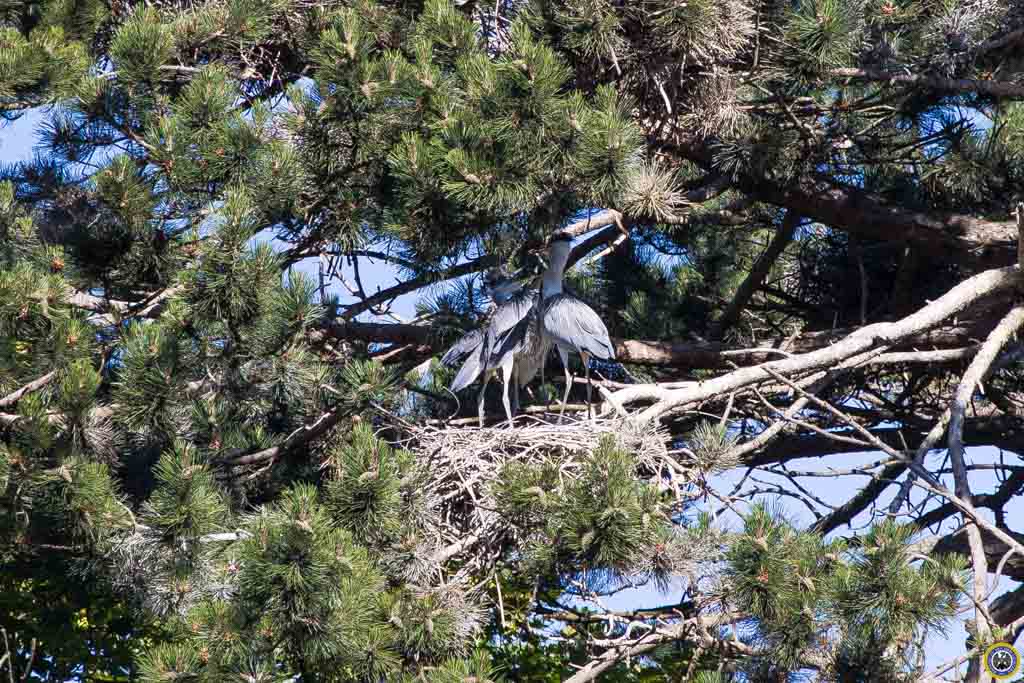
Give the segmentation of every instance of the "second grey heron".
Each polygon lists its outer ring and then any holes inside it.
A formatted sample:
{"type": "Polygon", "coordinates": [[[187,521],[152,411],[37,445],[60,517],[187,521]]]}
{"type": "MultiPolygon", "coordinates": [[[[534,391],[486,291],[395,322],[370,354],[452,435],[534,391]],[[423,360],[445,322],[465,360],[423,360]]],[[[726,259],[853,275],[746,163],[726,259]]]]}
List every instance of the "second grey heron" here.
{"type": "Polygon", "coordinates": [[[601,360],[615,360],[615,351],[604,323],[595,311],[580,299],[563,291],[563,275],[570,255],[572,237],[565,233],[557,233],[551,240],[549,250],[549,263],[542,280],[541,301],[538,312],[541,336],[556,347],[562,362],[566,379],[566,387],[559,415],[563,415],[572,384],[572,379],[568,364],[569,351],[574,351],[580,354],[587,382],[587,404],[589,417],[592,388],[589,373],[589,361],[592,357],[601,360]]]}
{"type": "MultiPolygon", "coordinates": [[[[514,279],[503,277],[499,272],[490,271],[484,276],[485,284],[485,291],[489,291],[496,308],[508,301],[523,289],[522,284],[514,279]]],[[[442,357],[439,361],[444,365],[450,367],[478,349],[484,338],[486,326],[470,331],[457,341],[442,357]]]]}
{"type": "Polygon", "coordinates": [[[541,370],[551,346],[551,341],[541,334],[540,321],[538,316],[541,298],[537,294],[534,304],[523,319],[497,339],[492,352],[490,363],[495,369],[500,369],[505,385],[504,401],[509,424],[512,425],[512,410],[509,406],[508,394],[510,386],[514,397],[513,404],[518,412],[518,392],[520,387],[525,387],[541,370]]]}
{"type": "MultiPolygon", "coordinates": [[[[510,293],[506,300],[498,306],[482,331],[480,342],[469,354],[452,383],[450,389],[454,394],[466,387],[482,374],[483,382],[478,397],[478,416],[480,427],[484,424],[483,409],[486,388],[495,371],[502,367],[493,363],[491,357],[498,340],[526,316],[534,304],[534,294],[530,291],[522,289],[517,278],[500,280],[493,288],[495,292],[510,293]]],[[[507,379],[503,400],[508,418],[511,423],[511,408],[508,395],[509,389],[507,379]]]]}

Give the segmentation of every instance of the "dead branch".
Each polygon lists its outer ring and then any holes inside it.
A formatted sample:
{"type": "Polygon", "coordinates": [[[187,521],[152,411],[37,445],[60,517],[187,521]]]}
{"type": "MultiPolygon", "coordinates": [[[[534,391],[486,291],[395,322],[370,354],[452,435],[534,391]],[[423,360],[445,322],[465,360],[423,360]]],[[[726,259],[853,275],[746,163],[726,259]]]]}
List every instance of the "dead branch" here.
{"type": "MultiPolygon", "coordinates": [[[[952,464],[956,495],[968,503],[972,503],[972,496],[964,461],[963,425],[967,406],[973,395],[978,384],[987,378],[1000,350],[1024,323],[1024,306],[1016,306],[1003,319],[984,343],[981,350],[971,363],[960,382],[950,410],[949,433],[949,457],[952,464]]],[[[975,524],[968,522],[966,526],[973,571],[973,593],[977,604],[983,604],[986,599],[986,588],[988,568],[981,533],[975,524]]],[[[983,614],[982,607],[977,607],[976,622],[980,638],[985,639],[991,634],[987,614],[983,614]]]]}
{"type": "MultiPolygon", "coordinates": [[[[642,422],[657,419],[672,411],[706,399],[762,383],[775,374],[793,376],[834,366],[847,359],[881,345],[893,346],[913,335],[932,328],[983,298],[1010,291],[1021,283],[1021,270],[1014,266],[982,272],[959,284],[937,300],[917,312],[897,322],[872,324],[858,329],[833,345],[823,349],[747,368],[742,368],[686,389],[662,390],[657,387],[648,387],[648,396],[655,397],[657,402],[640,413],[636,419],[642,422]]],[[[616,398],[624,405],[627,401],[620,395],[623,391],[616,392],[616,398]]]]}

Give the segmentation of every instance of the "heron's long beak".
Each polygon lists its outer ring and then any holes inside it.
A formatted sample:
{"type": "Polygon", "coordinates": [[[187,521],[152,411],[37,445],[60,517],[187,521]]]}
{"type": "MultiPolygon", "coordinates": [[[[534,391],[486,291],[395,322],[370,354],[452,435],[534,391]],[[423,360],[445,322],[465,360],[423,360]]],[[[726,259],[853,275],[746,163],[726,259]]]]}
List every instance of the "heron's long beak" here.
{"type": "Polygon", "coordinates": [[[529,263],[513,274],[512,279],[518,283],[523,284],[532,280],[538,276],[546,267],[543,260],[538,256],[535,262],[529,263]]]}

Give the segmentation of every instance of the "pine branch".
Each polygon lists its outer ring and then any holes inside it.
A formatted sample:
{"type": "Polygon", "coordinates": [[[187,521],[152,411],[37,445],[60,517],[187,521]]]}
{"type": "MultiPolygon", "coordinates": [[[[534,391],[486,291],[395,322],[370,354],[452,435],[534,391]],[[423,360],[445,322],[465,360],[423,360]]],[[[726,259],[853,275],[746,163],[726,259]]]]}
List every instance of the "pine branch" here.
{"type": "Polygon", "coordinates": [[[838,78],[863,80],[920,87],[946,92],[963,93],[977,93],[999,98],[1024,98],[1024,85],[1017,83],[1005,81],[966,79],[952,79],[929,75],[887,72],[878,69],[862,68],[836,68],[829,73],[838,78]]]}
{"type": "Polygon", "coordinates": [[[339,407],[322,415],[311,424],[301,426],[290,433],[281,444],[249,454],[236,450],[225,453],[220,459],[230,465],[237,466],[251,465],[271,461],[276,461],[280,455],[297,446],[306,444],[318,438],[326,433],[338,423],[346,413],[339,407]]]}
{"type": "Polygon", "coordinates": [[[27,384],[3,398],[0,398],[0,409],[4,409],[12,407],[18,403],[25,395],[41,389],[50,383],[56,376],[56,371],[53,371],[27,384]]]}
{"type": "MultiPolygon", "coordinates": [[[[841,340],[827,348],[748,368],[743,368],[688,389],[652,391],[647,395],[657,397],[657,402],[642,412],[637,419],[647,421],[661,417],[669,412],[690,404],[764,382],[774,373],[792,375],[828,368],[881,344],[892,346],[903,342],[913,335],[925,332],[984,298],[1008,293],[1021,285],[1021,271],[1016,266],[986,271],[959,284],[937,300],[915,313],[897,322],[874,324],[859,328],[841,340]]],[[[625,402],[618,391],[615,395],[620,402],[625,402]]]]}
{"type": "MultiPolygon", "coordinates": [[[[971,363],[961,380],[951,407],[948,454],[953,470],[956,495],[968,504],[972,504],[972,494],[964,461],[963,425],[967,408],[978,384],[987,378],[1000,350],[1024,324],[1024,306],[1015,306],[996,327],[983,344],[981,350],[971,363]]],[[[973,592],[977,608],[975,620],[980,640],[986,641],[990,633],[990,627],[981,607],[987,599],[987,561],[981,533],[977,525],[968,523],[967,530],[973,569],[973,592]]]]}
{"type": "Polygon", "coordinates": [[[849,415],[828,402],[808,393],[796,384],[771,367],[766,367],[765,371],[803,396],[807,396],[813,403],[839,419],[840,423],[851,428],[865,439],[873,447],[896,459],[904,461],[919,477],[918,485],[933,494],[945,499],[954,505],[964,516],[970,522],[1008,546],[1010,551],[1024,557],[1024,543],[978,514],[977,509],[971,501],[958,495],[925,469],[915,464],[911,458],[874,437],[870,431],[849,415]]]}
{"type": "Polygon", "coordinates": [[[764,282],[774,264],[792,240],[800,218],[795,212],[788,210],[767,248],[761,254],[737,291],[733,299],[721,317],[712,326],[709,332],[711,338],[720,338],[739,318],[742,311],[753,295],[764,282]]]}
{"type": "MultiPolygon", "coordinates": [[[[973,268],[1006,266],[1017,261],[1013,249],[1017,236],[1016,221],[992,221],[965,214],[917,211],[892,204],[878,195],[850,186],[823,179],[812,184],[798,183],[779,184],[765,174],[744,173],[735,179],[737,187],[756,199],[791,210],[802,216],[866,239],[884,242],[909,244],[927,254],[942,254],[956,262],[973,268]]],[[[708,168],[715,167],[715,142],[681,134],[678,143],[663,145],[664,150],[708,168]]]]}
{"type": "MultiPolygon", "coordinates": [[[[688,369],[720,369],[761,364],[780,355],[778,350],[768,348],[733,346],[718,342],[677,343],[660,341],[613,338],[617,359],[623,363],[653,367],[670,367],[688,369]]],[[[909,336],[894,348],[917,349],[923,347],[939,347],[928,351],[898,351],[884,354],[870,361],[872,365],[953,363],[972,357],[977,350],[971,343],[979,332],[984,333],[995,322],[979,321],[972,325],[952,325],[909,336]]],[[[412,345],[437,352],[442,349],[437,329],[431,326],[410,324],[332,321],[308,334],[311,344],[321,344],[329,339],[362,341],[371,343],[412,345]]],[[[835,330],[806,333],[793,338],[787,347],[792,353],[806,353],[823,348],[855,332],[857,328],[842,328],[835,330]]]]}

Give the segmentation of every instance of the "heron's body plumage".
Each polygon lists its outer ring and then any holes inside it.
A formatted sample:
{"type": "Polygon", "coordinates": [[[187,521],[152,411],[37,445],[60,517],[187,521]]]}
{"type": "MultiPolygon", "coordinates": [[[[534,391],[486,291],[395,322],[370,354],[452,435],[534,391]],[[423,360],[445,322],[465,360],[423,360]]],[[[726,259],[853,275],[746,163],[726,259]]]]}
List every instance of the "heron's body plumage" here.
{"type": "MultiPolygon", "coordinates": [[[[471,350],[450,387],[452,392],[458,392],[473,383],[482,373],[493,369],[488,361],[497,338],[516,325],[529,311],[533,304],[533,294],[526,290],[520,290],[498,305],[484,328],[479,331],[479,340],[471,350]]],[[[454,346],[449,353],[455,350],[454,346]]]]}
{"type": "Polygon", "coordinates": [[[615,358],[614,348],[609,337],[606,325],[592,308],[580,299],[563,291],[563,277],[571,252],[571,240],[564,233],[553,241],[549,249],[549,265],[543,277],[542,290],[542,299],[539,306],[539,329],[544,342],[555,346],[562,362],[566,383],[560,415],[564,411],[572,385],[572,378],[568,365],[569,352],[580,353],[587,381],[587,401],[588,415],[590,408],[591,386],[589,374],[589,359],[593,357],[603,360],[611,360],[615,358]]]}
{"type": "Polygon", "coordinates": [[[498,338],[492,352],[492,362],[495,367],[503,367],[510,363],[514,363],[517,384],[521,387],[525,386],[538,374],[551,346],[550,341],[544,337],[540,329],[539,306],[539,297],[535,297],[535,302],[524,318],[498,338]]]}
{"type": "Polygon", "coordinates": [[[440,361],[445,366],[451,366],[478,348],[484,339],[484,329],[476,329],[467,333],[446,352],[442,357],[440,361]]]}
{"type": "Polygon", "coordinates": [[[547,297],[543,302],[541,318],[542,332],[554,344],[563,349],[584,353],[601,360],[613,360],[616,355],[605,324],[593,309],[577,297],[564,292],[547,297]]]}

